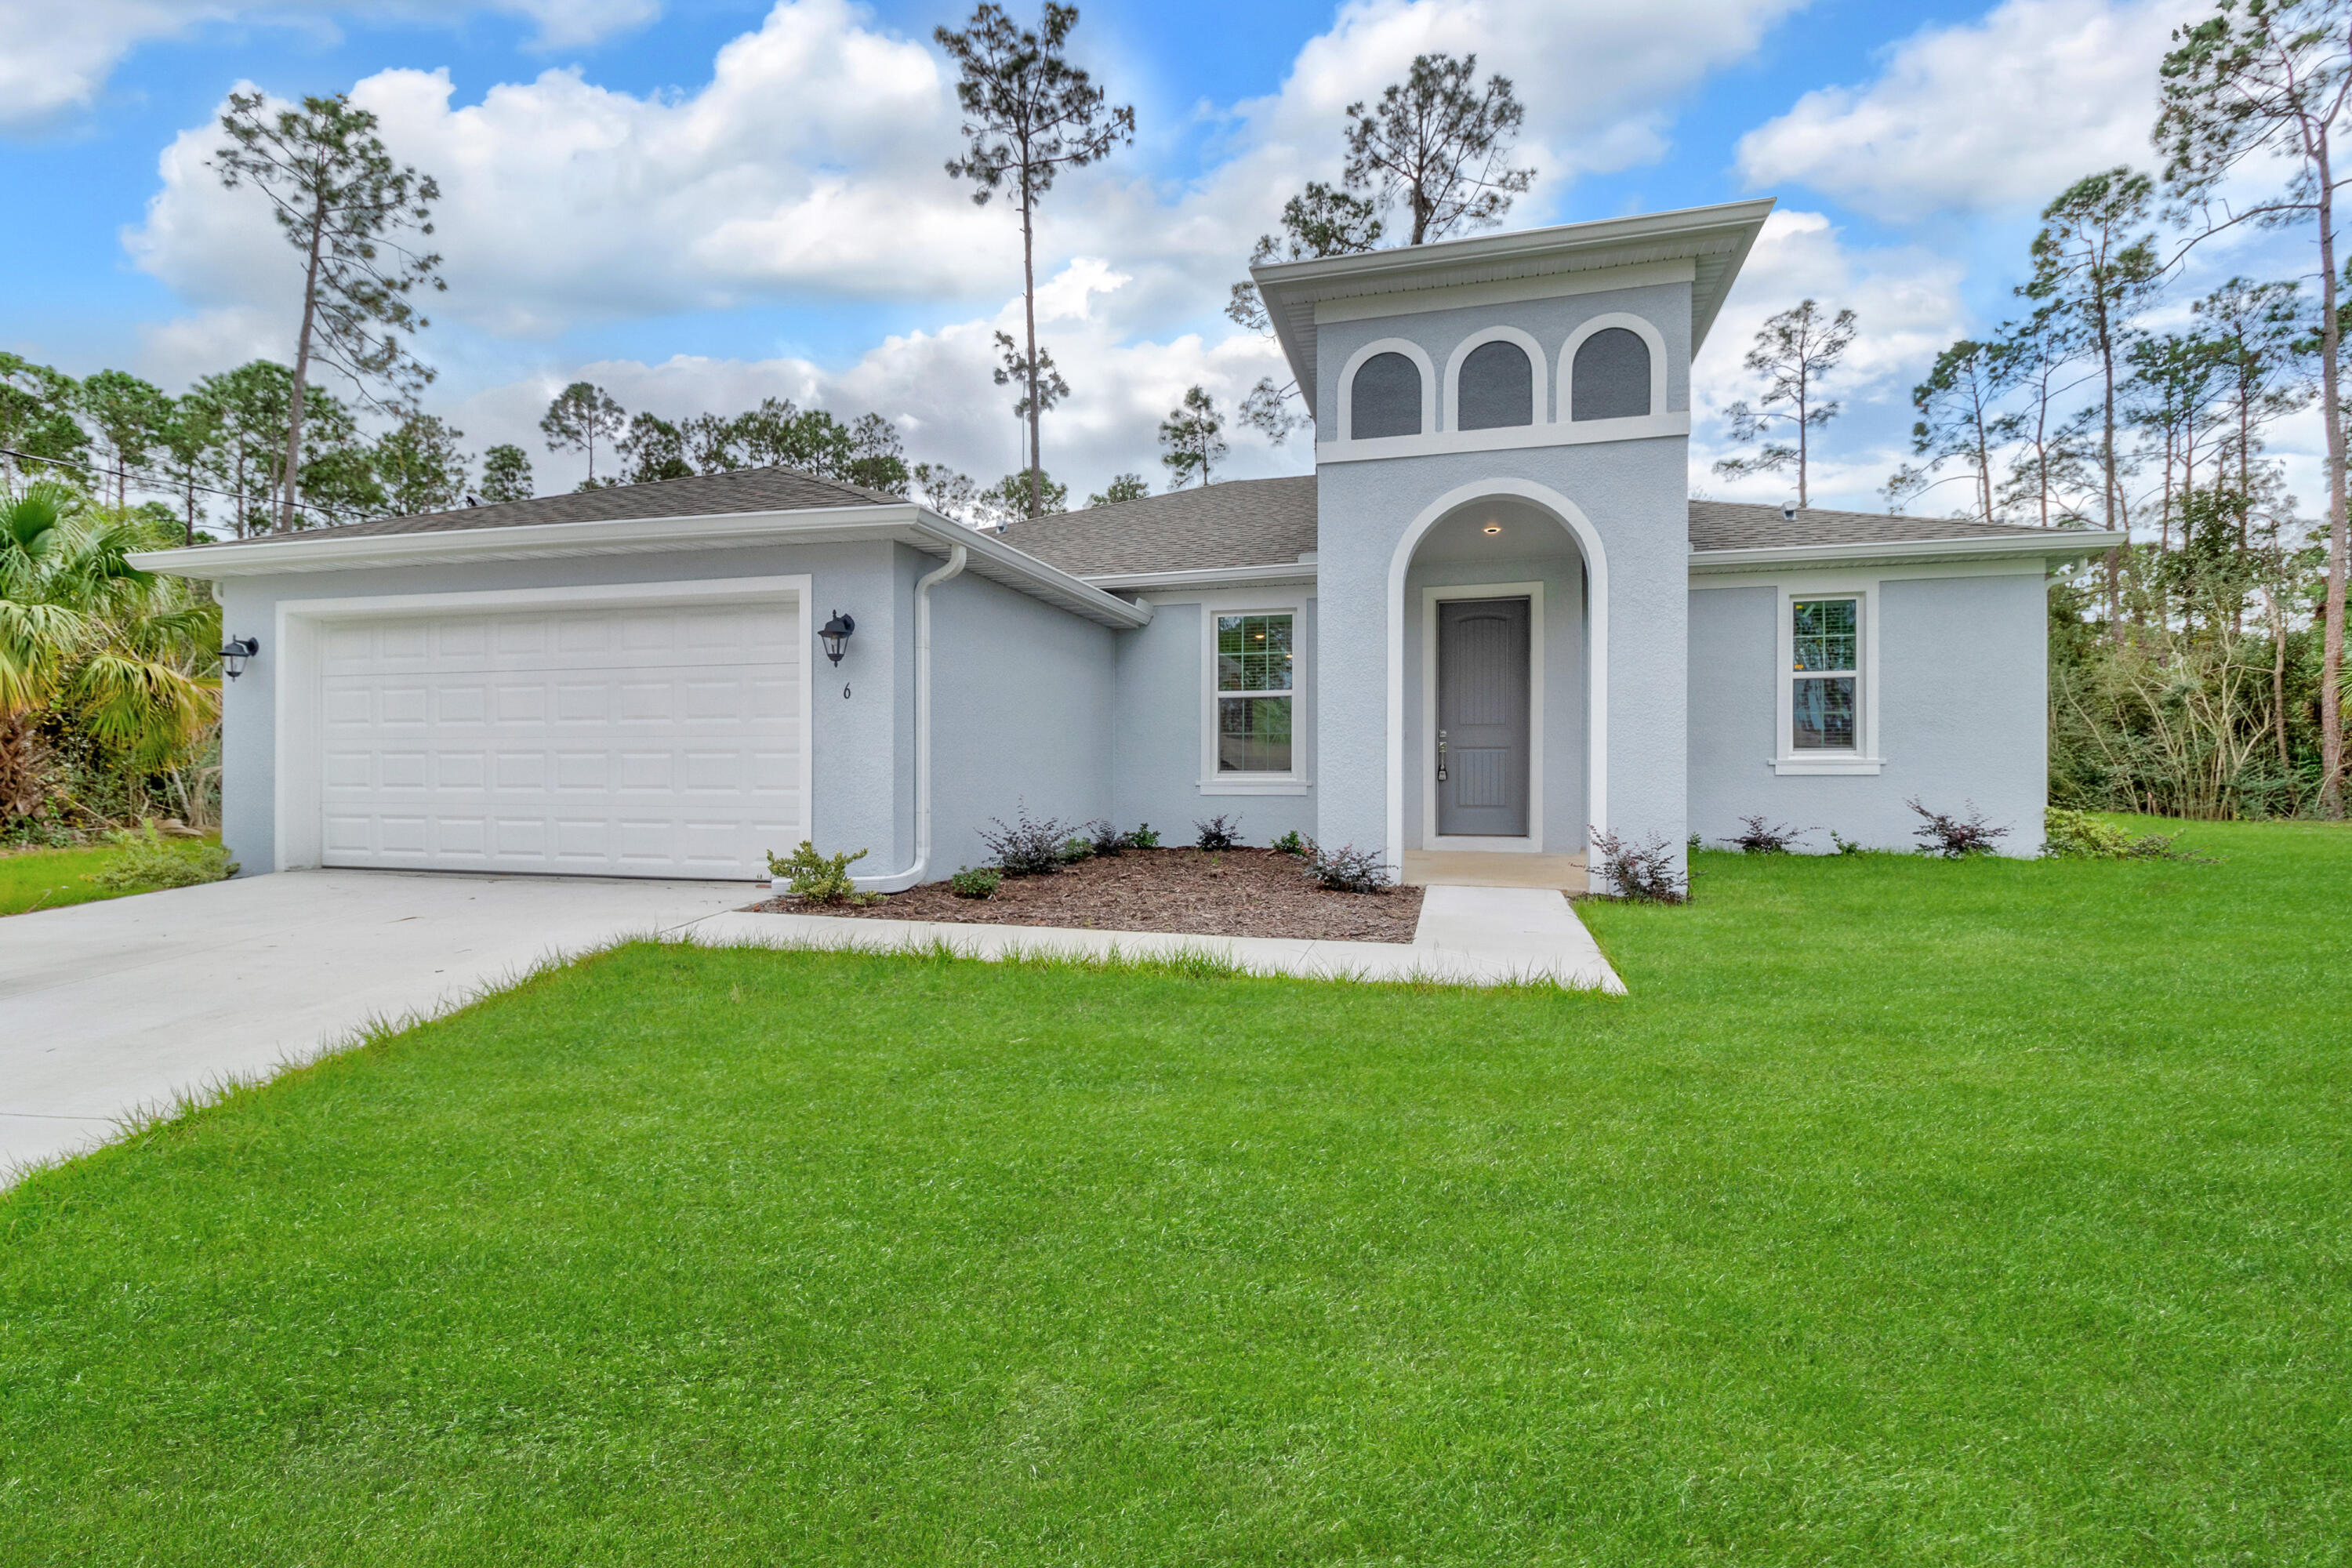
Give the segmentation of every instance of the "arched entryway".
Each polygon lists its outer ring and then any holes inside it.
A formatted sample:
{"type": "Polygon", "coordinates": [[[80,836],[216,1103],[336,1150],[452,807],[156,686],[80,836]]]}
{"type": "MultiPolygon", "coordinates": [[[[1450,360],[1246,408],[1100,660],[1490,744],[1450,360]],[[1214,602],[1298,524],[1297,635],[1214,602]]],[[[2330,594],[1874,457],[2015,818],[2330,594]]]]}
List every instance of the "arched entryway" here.
{"type": "Polygon", "coordinates": [[[1398,542],[1389,580],[1388,854],[1412,880],[1418,868],[1476,867],[1497,880],[1575,886],[1590,846],[1590,829],[1606,826],[1607,570],[1604,552],[1589,521],[1566,497],[1524,481],[1500,480],[1462,487],[1430,504],[1398,542]]]}

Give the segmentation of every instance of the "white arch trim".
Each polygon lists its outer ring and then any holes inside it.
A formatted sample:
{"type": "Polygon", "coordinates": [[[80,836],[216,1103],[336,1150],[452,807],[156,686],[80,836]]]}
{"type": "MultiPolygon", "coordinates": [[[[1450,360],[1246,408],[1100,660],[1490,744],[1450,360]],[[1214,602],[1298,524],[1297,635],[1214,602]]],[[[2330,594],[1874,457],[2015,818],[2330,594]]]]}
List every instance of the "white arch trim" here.
{"type": "Polygon", "coordinates": [[[1609,830],[1607,793],[1608,727],[1609,578],[1605,551],[1596,529],[1575,503],[1548,487],[1518,479],[1496,479],[1461,485],[1433,500],[1403,532],[1391,556],[1387,585],[1386,856],[1391,867],[1403,867],[1404,843],[1406,575],[1420,540],[1445,515],[1474,501],[1508,496],[1548,509],[1579,543],[1590,583],[1586,621],[1587,817],[1586,847],[1589,889],[1602,888],[1593,872],[1592,832],[1609,830]]]}
{"type": "Polygon", "coordinates": [[[1421,435],[1427,436],[1435,432],[1437,379],[1429,354],[1418,344],[1402,338],[1385,338],[1365,344],[1347,359],[1339,378],[1337,421],[1339,441],[1352,441],[1352,383],[1359,369],[1370,358],[1384,353],[1401,353],[1419,367],[1422,392],[1421,435]]]}
{"type": "Polygon", "coordinates": [[[1478,348],[1494,342],[1510,342],[1528,353],[1531,369],[1532,425],[1538,426],[1549,423],[1544,405],[1551,384],[1546,353],[1537,339],[1522,330],[1508,326],[1493,326],[1463,340],[1450,353],[1444,378],[1444,430],[1451,432],[1459,430],[1459,376],[1468,355],[1478,348]]]}
{"type": "Polygon", "coordinates": [[[1596,316],[1579,326],[1567,339],[1559,362],[1556,422],[1564,425],[1572,422],[1572,381],[1575,355],[1587,339],[1602,331],[1620,328],[1633,331],[1649,345],[1651,379],[1649,416],[1657,416],[1667,412],[1667,363],[1665,344],[1661,331],[1649,321],[1630,313],[1613,312],[1596,316]]]}

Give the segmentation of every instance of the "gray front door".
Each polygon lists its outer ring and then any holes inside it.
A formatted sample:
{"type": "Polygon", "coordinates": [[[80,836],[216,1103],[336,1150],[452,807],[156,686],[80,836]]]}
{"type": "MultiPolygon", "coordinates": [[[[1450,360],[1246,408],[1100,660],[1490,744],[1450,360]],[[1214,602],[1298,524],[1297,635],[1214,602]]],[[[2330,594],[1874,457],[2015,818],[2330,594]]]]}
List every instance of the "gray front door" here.
{"type": "Polygon", "coordinates": [[[1530,605],[1527,598],[1441,601],[1437,607],[1437,833],[1445,837],[1526,837],[1528,831],[1530,605]]]}

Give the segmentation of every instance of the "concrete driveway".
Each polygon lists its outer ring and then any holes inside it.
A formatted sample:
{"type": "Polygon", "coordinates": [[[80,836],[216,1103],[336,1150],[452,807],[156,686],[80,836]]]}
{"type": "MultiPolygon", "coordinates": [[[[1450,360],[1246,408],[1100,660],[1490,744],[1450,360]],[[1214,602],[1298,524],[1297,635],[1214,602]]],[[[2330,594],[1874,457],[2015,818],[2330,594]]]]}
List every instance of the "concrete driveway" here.
{"type": "Polygon", "coordinates": [[[168,1104],[175,1093],[268,1073],[342,1040],[373,1020],[431,1015],[555,955],[574,953],[620,938],[667,931],[755,900],[763,890],[750,884],[310,870],[265,876],[0,919],[0,1186],[21,1164],[71,1153],[112,1137],[121,1117],[168,1104]]]}

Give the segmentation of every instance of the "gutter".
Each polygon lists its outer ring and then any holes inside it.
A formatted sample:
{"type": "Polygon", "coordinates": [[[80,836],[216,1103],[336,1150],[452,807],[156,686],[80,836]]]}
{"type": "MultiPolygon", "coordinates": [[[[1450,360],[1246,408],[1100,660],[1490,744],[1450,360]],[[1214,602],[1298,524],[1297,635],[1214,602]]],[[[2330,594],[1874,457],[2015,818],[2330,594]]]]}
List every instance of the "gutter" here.
{"type": "MultiPolygon", "coordinates": [[[[932,692],[931,589],[964,572],[969,553],[963,542],[951,544],[946,563],[919,578],[914,585],[915,647],[915,840],[913,863],[904,870],[889,875],[852,878],[854,887],[864,892],[892,893],[904,891],[922,882],[929,868],[933,845],[932,782],[932,692]]],[[[782,891],[781,879],[773,886],[782,891]]]]}
{"type": "Polygon", "coordinates": [[[2055,530],[2029,536],[1976,536],[1935,540],[1859,542],[1689,552],[1688,563],[1692,575],[1748,572],[1761,567],[1856,564],[2011,558],[2051,560],[2076,560],[2125,545],[2128,536],[2121,532],[2055,530]]]}

